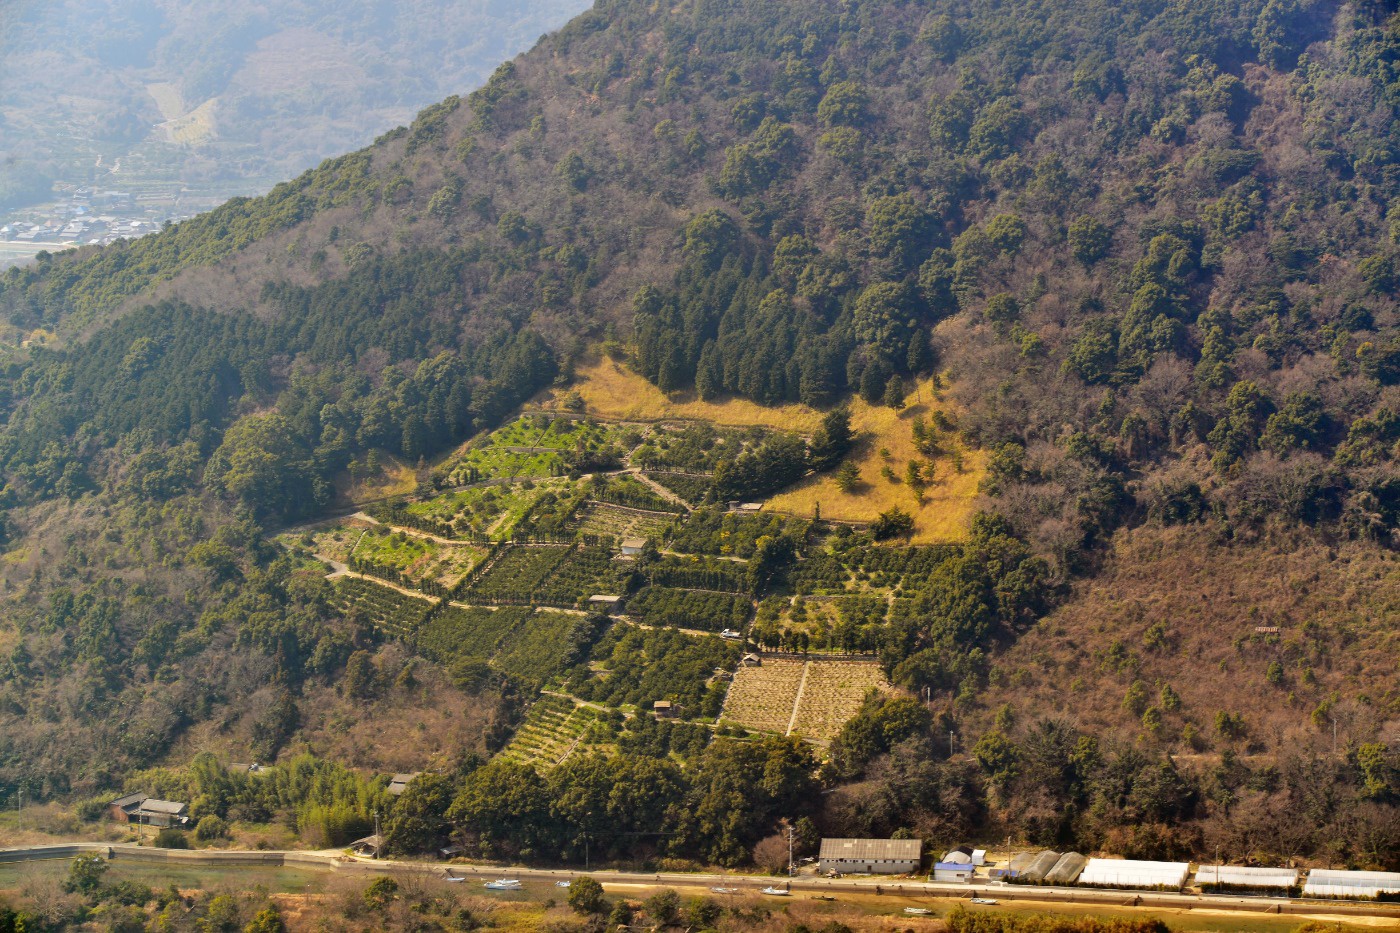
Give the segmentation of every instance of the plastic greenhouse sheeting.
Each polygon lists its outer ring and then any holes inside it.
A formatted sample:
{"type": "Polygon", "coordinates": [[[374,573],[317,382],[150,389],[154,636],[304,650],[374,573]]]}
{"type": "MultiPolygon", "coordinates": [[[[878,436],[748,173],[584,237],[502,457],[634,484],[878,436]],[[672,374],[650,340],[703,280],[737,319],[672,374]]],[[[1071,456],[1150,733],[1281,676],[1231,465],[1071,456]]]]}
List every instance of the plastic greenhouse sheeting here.
{"type": "Polygon", "coordinates": [[[1265,867],[1254,867],[1211,865],[1201,865],[1196,872],[1195,881],[1198,886],[1218,886],[1236,888],[1277,888],[1282,890],[1298,885],[1299,871],[1292,869],[1265,867]]]}
{"type": "Polygon", "coordinates": [[[1024,882],[1037,884],[1043,882],[1047,875],[1060,859],[1061,853],[1047,850],[1039,853],[1031,863],[1020,873],[1019,880],[1024,882]]]}
{"type": "Polygon", "coordinates": [[[1045,876],[1046,883],[1058,885],[1073,884],[1087,865],[1088,859],[1079,853],[1069,852],[1061,856],[1054,866],[1045,876]]]}
{"type": "Polygon", "coordinates": [[[1333,870],[1316,869],[1309,872],[1307,883],[1303,890],[1304,896],[1334,898],[1374,898],[1381,894],[1400,894],[1400,873],[1384,872],[1333,870]]]}
{"type": "Polygon", "coordinates": [[[1190,870],[1189,863],[1178,863],[1094,858],[1090,860],[1077,881],[1081,885],[1130,888],[1159,888],[1176,889],[1184,885],[1190,870]]]}

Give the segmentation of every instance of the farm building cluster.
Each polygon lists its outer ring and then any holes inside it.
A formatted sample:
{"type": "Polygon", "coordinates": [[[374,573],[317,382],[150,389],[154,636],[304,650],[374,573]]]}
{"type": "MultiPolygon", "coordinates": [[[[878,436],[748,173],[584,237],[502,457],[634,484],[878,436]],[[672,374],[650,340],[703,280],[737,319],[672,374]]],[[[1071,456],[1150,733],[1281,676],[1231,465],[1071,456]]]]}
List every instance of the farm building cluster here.
{"type": "MultiPolygon", "coordinates": [[[[1135,891],[1183,892],[1194,889],[1204,894],[1246,894],[1263,896],[1332,899],[1373,899],[1400,900],[1400,873],[1391,872],[1286,868],[1201,864],[1193,871],[1190,863],[1090,857],[1078,853],[1044,850],[1015,853],[999,865],[989,860],[986,850],[959,845],[933,861],[927,872],[928,881],[943,884],[959,884],[1072,886],[1135,891]]],[[[829,838],[822,840],[817,869],[830,877],[851,874],[916,875],[925,866],[921,840],[829,838]]]]}

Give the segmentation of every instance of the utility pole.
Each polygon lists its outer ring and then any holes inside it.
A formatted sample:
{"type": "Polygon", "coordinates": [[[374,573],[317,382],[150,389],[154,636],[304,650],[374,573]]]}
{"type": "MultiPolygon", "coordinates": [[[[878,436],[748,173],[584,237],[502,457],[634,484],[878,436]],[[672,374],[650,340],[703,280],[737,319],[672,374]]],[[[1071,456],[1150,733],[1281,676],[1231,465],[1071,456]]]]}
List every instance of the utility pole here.
{"type": "Polygon", "coordinates": [[[793,824],[790,821],[787,826],[789,839],[789,877],[791,878],[794,874],[793,848],[794,832],[793,824]]]}
{"type": "Polygon", "coordinates": [[[955,733],[951,728],[949,731],[949,754],[950,760],[954,755],[954,741],[955,733]]]}

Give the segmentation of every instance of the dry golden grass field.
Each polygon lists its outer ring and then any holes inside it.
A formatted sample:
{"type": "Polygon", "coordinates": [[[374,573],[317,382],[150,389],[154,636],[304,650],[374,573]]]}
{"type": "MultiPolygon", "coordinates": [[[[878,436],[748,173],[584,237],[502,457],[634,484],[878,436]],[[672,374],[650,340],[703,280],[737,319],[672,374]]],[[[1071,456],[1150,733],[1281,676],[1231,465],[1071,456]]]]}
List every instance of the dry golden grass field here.
{"type": "MultiPolygon", "coordinates": [[[[851,493],[841,492],[832,476],[814,477],[769,500],[765,508],[809,517],[818,506],[825,518],[866,523],[895,505],[915,516],[914,544],[960,540],[966,532],[985,467],[985,453],[964,448],[949,434],[942,436],[943,453],[933,461],[934,480],[919,497],[904,481],[910,459],[924,459],[914,446],[913,426],[917,418],[931,419],[934,410],[948,407],[936,399],[930,381],[918,383],[902,411],[868,404],[858,398],[851,400],[852,426],[860,439],[851,458],[860,472],[861,484],[851,493]],[[886,465],[898,481],[893,483],[881,474],[886,465]]],[[[707,403],[687,394],[668,397],[648,381],[609,357],[602,356],[577,367],[575,383],[568,390],[552,390],[540,401],[543,408],[558,408],[568,391],[578,391],[591,415],[626,420],[693,419],[734,426],[756,425],[810,434],[819,424],[823,413],[799,404],[769,408],[739,398],[707,403]]]]}

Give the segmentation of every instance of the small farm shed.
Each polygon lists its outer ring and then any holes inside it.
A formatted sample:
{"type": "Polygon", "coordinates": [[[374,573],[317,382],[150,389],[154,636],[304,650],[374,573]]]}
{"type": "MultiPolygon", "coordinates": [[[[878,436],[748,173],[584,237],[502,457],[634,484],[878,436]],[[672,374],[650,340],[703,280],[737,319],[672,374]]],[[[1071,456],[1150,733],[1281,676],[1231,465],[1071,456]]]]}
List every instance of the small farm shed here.
{"type": "Polygon", "coordinates": [[[166,828],[171,827],[182,827],[188,823],[187,805],[180,802],[162,800],[139,793],[124,796],[113,801],[108,806],[108,816],[115,821],[166,828]]]}
{"type": "Polygon", "coordinates": [[[976,869],[971,864],[959,862],[940,862],[935,864],[932,881],[943,883],[969,883],[972,879],[976,869]]]}
{"type": "Polygon", "coordinates": [[[922,840],[915,840],[826,838],[822,840],[819,855],[819,865],[822,872],[901,874],[918,870],[922,855],[922,840]]]}
{"type": "Polygon", "coordinates": [[[672,702],[667,700],[659,700],[654,702],[653,707],[654,713],[657,718],[668,718],[674,715],[674,707],[672,702]]]}
{"type": "Polygon", "coordinates": [[[1206,892],[1274,893],[1286,896],[1288,890],[1298,885],[1299,873],[1296,869],[1265,867],[1252,867],[1217,865],[1200,865],[1195,876],[1195,885],[1206,892]]]}
{"type": "Polygon", "coordinates": [[[383,845],[382,838],[378,833],[353,841],[349,847],[355,854],[374,858],[378,858],[383,845]]]}
{"type": "Polygon", "coordinates": [[[147,795],[140,792],[119,797],[108,804],[108,817],[117,822],[132,822],[131,817],[137,806],[146,799],[147,795]]]}
{"type": "Polygon", "coordinates": [[[628,537],[621,540],[621,554],[625,557],[635,557],[640,555],[645,547],[646,543],[646,539],[637,537],[628,537]]]}
{"type": "Polygon", "coordinates": [[[1302,894],[1308,897],[1373,899],[1383,894],[1400,894],[1400,873],[1390,872],[1329,870],[1315,869],[1310,872],[1302,894]]]}
{"type": "Polygon", "coordinates": [[[1176,890],[1184,886],[1190,870],[1189,863],[1179,863],[1095,858],[1090,860],[1077,881],[1081,885],[1116,888],[1131,888],[1176,890]]]}
{"type": "Polygon", "coordinates": [[[387,789],[390,794],[397,796],[403,793],[411,782],[421,774],[421,772],[414,772],[410,773],[398,773],[393,775],[387,789]]]}

